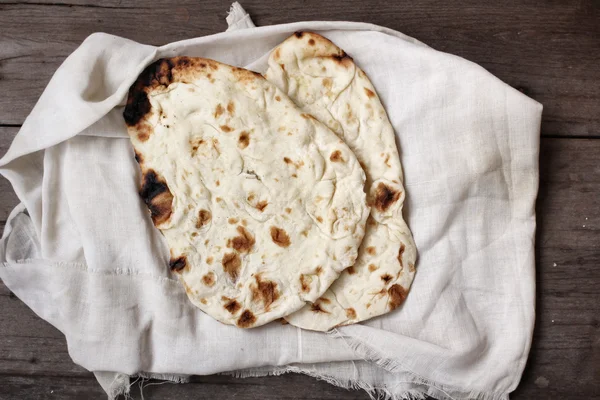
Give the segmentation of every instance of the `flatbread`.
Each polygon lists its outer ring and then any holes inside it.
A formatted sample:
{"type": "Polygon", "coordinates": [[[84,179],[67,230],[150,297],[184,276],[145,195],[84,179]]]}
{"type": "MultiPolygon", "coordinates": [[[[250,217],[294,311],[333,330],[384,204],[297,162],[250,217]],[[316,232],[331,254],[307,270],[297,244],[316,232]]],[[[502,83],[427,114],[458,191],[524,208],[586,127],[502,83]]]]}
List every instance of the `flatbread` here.
{"type": "Polygon", "coordinates": [[[415,273],[416,249],[411,233],[402,216],[402,211],[405,195],[402,170],[396,145],[394,131],[383,106],[367,76],[344,51],[322,36],[306,32],[297,32],[273,50],[268,61],[269,66],[266,77],[294,100],[296,104],[328,126],[345,141],[356,155],[366,173],[366,190],[371,211],[364,240],[359,251],[357,262],[345,271],[324,295],[314,304],[286,317],[289,324],[308,329],[326,331],[336,326],[356,323],[388,312],[400,306],[406,297],[415,273]]]}
{"type": "Polygon", "coordinates": [[[142,173],[141,195],[150,210],[153,223],[163,232],[171,252],[170,268],[179,275],[190,300],[203,311],[221,322],[244,328],[255,327],[284,316],[319,298],[344,269],[355,262],[369,213],[364,190],[365,176],[356,158],[346,144],[324,125],[296,107],[287,96],[257,73],[201,58],[176,57],[157,61],[145,70],[131,88],[124,116],[142,173]]]}

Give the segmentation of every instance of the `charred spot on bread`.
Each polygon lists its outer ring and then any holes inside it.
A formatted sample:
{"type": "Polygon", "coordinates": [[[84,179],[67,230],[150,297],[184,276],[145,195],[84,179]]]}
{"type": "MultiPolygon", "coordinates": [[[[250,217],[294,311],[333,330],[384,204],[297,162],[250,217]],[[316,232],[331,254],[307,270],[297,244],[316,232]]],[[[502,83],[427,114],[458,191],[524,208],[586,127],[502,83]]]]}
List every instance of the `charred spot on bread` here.
{"type": "Polygon", "coordinates": [[[236,253],[226,253],[223,257],[221,262],[224,270],[229,276],[232,282],[236,283],[239,276],[241,266],[241,260],[240,256],[236,253]]]}
{"type": "Polygon", "coordinates": [[[251,250],[255,243],[255,238],[244,226],[240,225],[236,229],[239,234],[240,235],[227,240],[227,247],[233,248],[237,251],[241,253],[246,253],[251,250]]]}
{"type": "Polygon", "coordinates": [[[185,256],[181,256],[170,260],[169,265],[169,269],[170,267],[171,271],[178,272],[182,271],[186,266],[187,264],[187,260],[185,256]]]}
{"type": "Polygon", "coordinates": [[[166,183],[155,171],[150,169],[145,172],[142,178],[142,185],[139,194],[151,212],[151,217],[154,225],[159,225],[170,218],[172,211],[172,206],[173,196],[170,192],[166,183]]]}
{"type": "Polygon", "coordinates": [[[309,276],[305,274],[301,274],[300,277],[300,283],[302,292],[309,292],[310,290],[310,284],[311,280],[310,276],[309,276]]]}
{"type": "Polygon", "coordinates": [[[401,267],[402,270],[403,268],[403,254],[405,250],[405,246],[404,243],[400,243],[400,245],[397,258],[399,263],[401,267]]]}
{"type": "Polygon", "coordinates": [[[258,274],[254,276],[257,285],[251,285],[252,299],[253,302],[262,301],[264,309],[268,310],[271,304],[277,300],[280,296],[280,293],[277,289],[277,283],[269,280],[262,280],[260,275],[258,274]]]}
{"type": "Polygon", "coordinates": [[[255,315],[249,310],[247,309],[243,311],[243,312],[237,321],[237,326],[243,328],[248,328],[252,326],[256,322],[256,318],[255,315]]]}
{"type": "Polygon", "coordinates": [[[394,284],[388,289],[389,301],[388,305],[389,305],[390,310],[393,310],[400,306],[403,303],[407,296],[407,292],[402,286],[398,284],[394,284]]]}
{"type": "Polygon", "coordinates": [[[143,157],[140,152],[139,154],[136,150],[135,153],[135,159],[138,164],[142,164],[143,162],[143,157]]]}
{"type": "Polygon", "coordinates": [[[213,60],[204,60],[200,61],[189,57],[182,56],[171,58],[162,58],[152,63],[146,67],[138,77],[129,90],[127,103],[123,113],[125,121],[128,126],[135,126],[151,111],[151,105],[148,96],[147,91],[161,86],[167,87],[174,82],[173,73],[173,69],[177,69],[184,70],[195,66],[206,67],[207,65],[213,69],[218,69],[218,65],[213,60]]]}
{"type": "Polygon", "coordinates": [[[227,111],[231,114],[233,114],[235,111],[235,103],[234,105],[233,101],[229,101],[227,105],[227,111]]]}
{"type": "Polygon", "coordinates": [[[215,109],[214,116],[215,120],[216,119],[219,117],[223,114],[224,110],[221,104],[218,104],[215,109]]]}
{"type": "Polygon", "coordinates": [[[239,136],[238,141],[238,147],[242,148],[240,149],[244,149],[249,146],[250,141],[250,137],[248,132],[246,131],[242,131],[239,136]]]}
{"type": "Polygon", "coordinates": [[[388,186],[382,182],[380,182],[376,189],[374,202],[374,206],[380,211],[385,211],[394,203],[400,198],[401,192],[393,189],[388,186]]]}
{"type": "Polygon", "coordinates": [[[261,212],[263,212],[266,207],[268,206],[268,202],[264,200],[262,200],[256,204],[255,208],[261,212]]]}
{"type": "Polygon", "coordinates": [[[226,302],[223,307],[229,312],[229,313],[234,314],[241,309],[241,305],[234,299],[230,299],[225,297],[222,299],[226,301],[226,302]]]}
{"type": "Polygon", "coordinates": [[[138,89],[131,87],[126,106],[123,113],[123,116],[127,125],[129,126],[133,126],[137,125],[142,118],[151,111],[151,105],[147,93],[143,90],[138,89]]]}
{"type": "Polygon", "coordinates": [[[209,223],[212,218],[212,214],[210,211],[202,209],[198,212],[198,216],[196,224],[196,228],[199,229],[209,223]]]}
{"type": "Polygon", "coordinates": [[[202,279],[203,283],[207,286],[211,287],[214,285],[215,281],[215,276],[213,272],[209,272],[203,276],[202,279]]]}
{"type": "Polygon", "coordinates": [[[147,141],[150,137],[152,131],[148,124],[144,123],[141,123],[136,127],[137,131],[136,135],[138,140],[142,142],[143,142],[147,141]]]}
{"type": "Polygon", "coordinates": [[[329,314],[329,312],[321,308],[321,306],[319,302],[316,302],[311,305],[311,311],[315,312],[316,313],[325,313],[329,314]]]}
{"type": "Polygon", "coordinates": [[[338,63],[342,64],[352,60],[353,59],[342,50],[340,50],[339,54],[332,55],[331,58],[338,63]]]}
{"type": "Polygon", "coordinates": [[[274,243],[281,247],[288,247],[291,243],[290,238],[285,230],[274,226],[270,226],[270,232],[272,240],[274,243]]]}
{"type": "Polygon", "coordinates": [[[340,150],[336,150],[330,154],[330,161],[335,162],[344,162],[341,151],[340,150]]]}
{"type": "Polygon", "coordinates": [[[172,71],[175,61],[179,66],[189,62],[188,57],[179,57],[174,59],[165,58],[157,60],[146,67],[139,76],[138,78],[130,88],[127,103],[123,114],[125,121],[128,126],[135,126],[151,111],[151,105],[145,88],[152,88],[160,86],[167,86],[171,83],[173,78],[172,71]]]}

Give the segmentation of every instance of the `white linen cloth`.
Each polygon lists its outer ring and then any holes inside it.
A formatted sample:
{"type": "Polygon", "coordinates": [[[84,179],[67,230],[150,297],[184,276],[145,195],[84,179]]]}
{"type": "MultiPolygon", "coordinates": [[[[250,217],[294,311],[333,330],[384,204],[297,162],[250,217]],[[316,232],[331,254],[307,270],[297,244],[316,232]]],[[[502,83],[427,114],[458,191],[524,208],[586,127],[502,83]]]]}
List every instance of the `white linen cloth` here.
{"type": "Polygon", "coordinates": [[[257,376],[291,371],[305,373],[344,387],[357,387],[388,398],[422,398],[426,393],[441,399],[506,399],[519,382],[530,347],[534,321],[535,282],[534,267],[535,202],[538,186],[539,131],[542,107],[471,62],[438,51],[390,29],[364,23],[342,22],[304,22],[256,28],[241,7],[235,4],[228,20],[231,31],[156,47],[101,33],[91,35],[58,69],[0,163],[0,173],[9,179],[22,203],[11,214],[0,244],[0,277],[8,287],[34,311],[65,334],[72,361],[94,372],[110,396],[128,389],[129,376],[150,376],[182,381],[189,375],[235,371],[236,376],[257,376]],[[167,269],[168,250],[160,233],[153,227],[145,207],[137,194],[139,174],[121,115],[129,86],[146,65],[159,58],[178,55],[201,56],[264,72],[269,51],[295,31],[310,30],[326,36],[351,55],[372,80],[395,128],[406,181],[405,213],[419,252],[416,277],[404,306],[388,315],[323,334],[274,323],[250,331],[220,324],[191,305],[176,278],[167,269]]]}

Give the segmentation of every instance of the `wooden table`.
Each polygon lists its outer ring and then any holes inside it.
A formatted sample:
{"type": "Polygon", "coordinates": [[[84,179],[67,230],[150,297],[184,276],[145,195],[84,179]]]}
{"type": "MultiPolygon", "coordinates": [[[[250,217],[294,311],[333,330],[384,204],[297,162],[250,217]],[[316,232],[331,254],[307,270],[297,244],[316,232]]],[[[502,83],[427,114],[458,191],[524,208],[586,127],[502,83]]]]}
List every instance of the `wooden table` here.
{"type": "MultiPolygon", "coordinates": [[[[537,266],[537,318],[532,352],[521,383],[513,399],[596,399],[600,391],[600,5],[596,0],[552,1],[533,0],[497,2],[422,0],[412,2],[345,0],[243,0],[243,4],[258,26],[304,20],[348,20],[372,22],[401,31],[443,51],[457,54],[477,63],[544,105],[540,159],[541,179],[538,203],[537,266]]],[[[223,31],[230,2],[215,0],[142,1],[52,0],[0,0],[0,155],[5,151],[57,67],[91,32],[102,31],[155,45],[223,31]]],[[[71,362],[63,335],[37,316],[0,283],[0,399],[105,399],[105,394],[89,372],[71,362]]],[[[191,384],[151,386],[144,389],[145,399],[195,399],[212,398],[263,399],[367,399],[365,392],[348,392],[308,377],[290,374],[286,376],[240,380],[221,376],[196,377],[191,384]]],[[[0,178],[0,229],[18,201],[6,179],[0,178]]]]}

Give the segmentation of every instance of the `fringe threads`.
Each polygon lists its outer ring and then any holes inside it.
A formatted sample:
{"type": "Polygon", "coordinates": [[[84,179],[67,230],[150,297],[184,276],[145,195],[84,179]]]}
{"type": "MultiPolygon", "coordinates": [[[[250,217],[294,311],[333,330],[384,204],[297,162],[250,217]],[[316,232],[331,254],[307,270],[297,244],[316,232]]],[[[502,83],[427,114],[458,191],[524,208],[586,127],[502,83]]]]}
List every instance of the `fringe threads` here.
{"type": "Polygon", "coordinates": [[[393,393],[386,388],[381,388],[375,387],[366,382],[359,380],[348,379],[343,381],[330,376],[321,374],[294,366],[286,366],[282,367],[277,367],[273,370],[263,371],[244,370],[227,372],[222,374],[234,376],[236,378],[244,378],[268,376],[277,376],[292,372],[303,374],[342,388],[350,390],[364,390],[371,400],[422,400],[426,399],[426,395],[422,392],[418,390],[410,390],[399,393],[393,393]]]}
{"type": "MultiPolygon", "coordinates": [[[[348,347],[358,355],[365,361],[372,363],[391,373],[400,372],[409,376],[411,381],[403,382],[422,386],[421,389],[408,390],[397,393],[391,393],[388,388],[374,388],[375,393],[384,393],[386,396],[376,398],[386,400],[402,400],[424,399],[428,396],[441,400],[509,400],[508,394],[504,393],[493,393],[474,390],[466,391],[463,389],[449,385],[436,383],[417,374],[402,365],[397,360],[381,357],[383,356],[360,340],[343,335],[335,328],[327,334],[338,339],[342,339],[348,347]]],[[[367,391],[372,399],[374,397],[367,391]]]]}
{"type": "MultiPolygon", "coordinates": [[[[408,370],[395,360],[383,358],[377,352],[361,341],[342,335],[338,330],[333,330],[328,334],[342,340],[358,355],[365,361],[373,363],[390,373],[399,372],[409,375],[410,379],[401,383],[421,386],[413,389],[393,389],[385,386],[377,387],[357,378],[350,378],[343,380],[308,369],[292,365],[231,371],[222,373],[237,378],[245,378],[283,375],[287,373],[298,373],[306,375],[339,387],[351,390],[364,390],[372,400],[424,400],[429,396],[442,400],[508,400],[508,394],[497,394],[473,390],[468,391],[448,385],[440,384],[424,378],[408,370]]],[[[126,400],[132,400],[130,392],[132,386],[137,382],[140,388],[141,400],[144,400],[143,389],[150,385],[169,383],[185,383],[189,381],[189,376],[179,375],[156,374],[138,373],[130,384],[130,377],[124,374],[118,374],[110,387],[109,400],[114,400],[122,394],[126,400]],[[150,379],[164,380],[159,383],[146,383],[150,379]]]]}
{"type": "Polygon", "coordinates": [[[141,400],[144,400],[143,389],[149,386],[167,384],[176,384],[189,382],[189,376],[183,375],[159,374],[150,374],[141,372],[131,377],[125,374],[117,374],[110,386],[108,396],[108,400],[117,400],[118,396],[123,396],[125,400],[135,400],[131,395],[131,387],[137,383],[140,391],[141,400]],[[151,379],[159,380],[162,382],[149,382],[151,379]],[[134,376],[134,381],[129,381],[134,376]]]}

